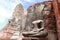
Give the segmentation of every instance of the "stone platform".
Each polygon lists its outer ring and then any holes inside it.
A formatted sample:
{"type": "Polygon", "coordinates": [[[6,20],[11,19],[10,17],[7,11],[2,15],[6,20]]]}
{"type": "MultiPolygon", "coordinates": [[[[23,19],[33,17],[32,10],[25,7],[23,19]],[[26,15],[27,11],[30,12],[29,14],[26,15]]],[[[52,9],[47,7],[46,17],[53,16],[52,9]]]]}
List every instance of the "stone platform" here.
{"type": "Polygon", "coordinates": [[[25,37],[21,39],[24,40],[48,40],[48,38],[43,38],[31,37],[25,37]]]}

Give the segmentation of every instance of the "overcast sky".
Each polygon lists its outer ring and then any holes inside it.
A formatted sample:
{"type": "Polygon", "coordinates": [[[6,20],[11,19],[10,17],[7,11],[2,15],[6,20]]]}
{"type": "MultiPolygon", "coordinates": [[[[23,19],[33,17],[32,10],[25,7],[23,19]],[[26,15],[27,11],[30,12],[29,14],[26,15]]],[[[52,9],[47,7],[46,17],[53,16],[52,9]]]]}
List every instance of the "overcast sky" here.
{"type": "Polygon", "coordinates": [[[47,1],[45,0],[0,0],[0,31],[8,22],[8,20],[11,16],[13,12],[13,10],[17,4],[21,3],[22,4],[23,4],[25,10],[31,5],[35,3],[40,2],[47,1]]]}

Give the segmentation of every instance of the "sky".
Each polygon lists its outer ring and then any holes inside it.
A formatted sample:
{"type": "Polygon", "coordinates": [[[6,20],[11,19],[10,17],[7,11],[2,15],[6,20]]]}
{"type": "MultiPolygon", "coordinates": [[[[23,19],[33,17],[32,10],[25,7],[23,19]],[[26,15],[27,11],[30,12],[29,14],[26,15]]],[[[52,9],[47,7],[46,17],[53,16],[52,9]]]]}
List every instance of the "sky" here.
{"type": "Polygon", "coordinates": [[[0,0],[0,31],[3,27],[4,29],[4,26],[8,23],[8,19],[12,16],[15,6],[20,3],[22,4],[25,10],[31,5],[38,2],[48,1],[46,0],[0,0]]]}

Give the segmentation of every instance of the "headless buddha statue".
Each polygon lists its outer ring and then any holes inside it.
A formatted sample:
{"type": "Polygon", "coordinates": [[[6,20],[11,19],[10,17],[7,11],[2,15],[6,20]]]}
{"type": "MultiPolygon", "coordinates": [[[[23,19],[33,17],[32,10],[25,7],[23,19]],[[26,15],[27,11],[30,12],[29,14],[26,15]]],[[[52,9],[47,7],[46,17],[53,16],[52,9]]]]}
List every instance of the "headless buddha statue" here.
{"type": "Polygon", "coordinates": [[[27,16],[26,25],[25,24],[26,28],[25,26],[26,30],[29,30],[25,32],[22,32],[22,35],[26,37],[26,36],[31,37],[43,37],[47,36],[48,32],[47,34],[47,30],[45,30],[44,25],[45,21],[44,23],[43,12],[43,11],[45,7],[45,5],[43,4],[38,4],[40,5],[36,4],[35,6],[32,6],[29,8],[27,14],[28,12],[27,16]],[[31,31],[30,28],[31,28],[33,27],[33,29],[31,31]],[[32,11],[32,9],[33,9],[33,10],[32,11]]]}

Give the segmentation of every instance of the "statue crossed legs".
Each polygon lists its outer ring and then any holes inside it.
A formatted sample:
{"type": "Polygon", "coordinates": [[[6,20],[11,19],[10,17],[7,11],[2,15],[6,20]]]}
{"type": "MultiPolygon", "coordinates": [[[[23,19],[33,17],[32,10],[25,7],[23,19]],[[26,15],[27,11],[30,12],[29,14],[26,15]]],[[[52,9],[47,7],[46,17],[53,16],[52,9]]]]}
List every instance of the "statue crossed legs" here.
{"type": "Polygon", "coordinates": [[[31,31],[27,32],[23,32],[22,35],[25,37],[40,37],[38,38],[42,37],[40,38],[44,37],[43,38],[47,36],[48,34],[47,30],[45,29],[44,28],[44,21],[42,20],[35,20],[37,21],[33,21],[32,24],[34,25],[34,29],[31,31]]]}

